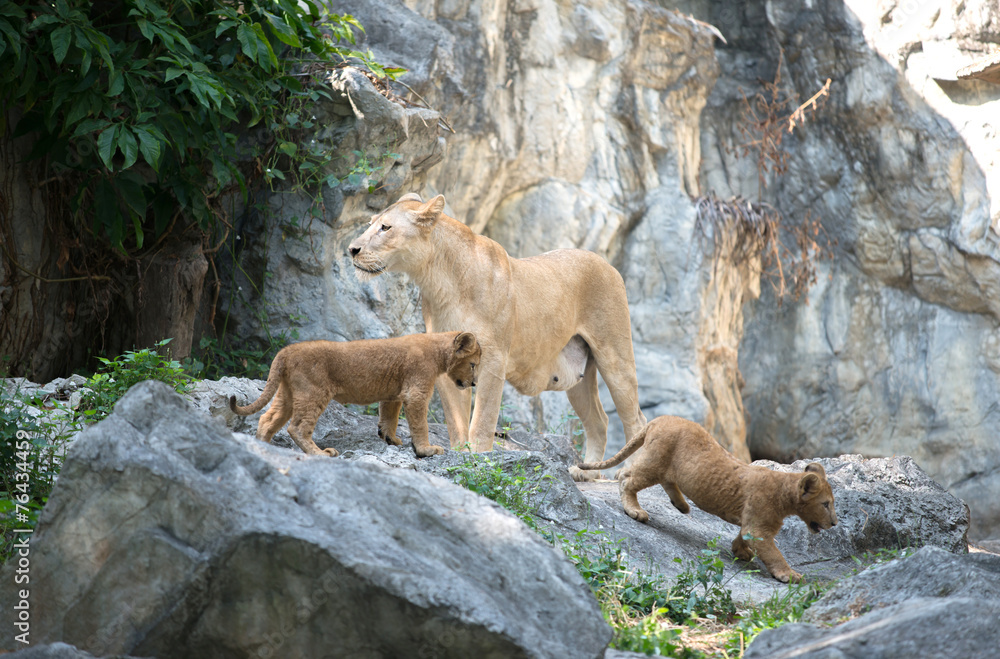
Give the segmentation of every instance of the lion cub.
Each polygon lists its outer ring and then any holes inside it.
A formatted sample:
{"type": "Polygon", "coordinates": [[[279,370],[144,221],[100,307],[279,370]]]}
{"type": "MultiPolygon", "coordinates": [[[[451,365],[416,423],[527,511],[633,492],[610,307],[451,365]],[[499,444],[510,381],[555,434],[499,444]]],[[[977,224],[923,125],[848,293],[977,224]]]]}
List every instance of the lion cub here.
{"type": "Polygon", "coordinates": [[[320,450],[311,437],[316,423],[331,399],[341,403],[362,404],[380,403],[378,433],[386,442],[397,446],[402,443],[395,435],[400,409],[405,407],[415,454],[422,457],[443,453],[445,449],[429,444],[427,418],[428,404],[433,392],[435,379],[445,372],[460,390],[476,385],[476,369],[481,356],[481,348],[475,336],[467,331],[408,335],[396,338],[342,342],[326,341],[310,341],[289,345],[279,351],[272,362],[266,386],[258,399],[246,407],[237,406],[235,396],[230,397],[230,407],[237,414],[244,416],[260,411],[273,396],[273,405],[260,419],[256,437],[268,443],[290,418],[289,433],[297,445],[308,454],[339,455],[335,448],[320,450]]]}
{"type": "Polygon", "coordinates": [[[619,464],[645,444],[645,449],[633,463],[618,474],[622,502],[626,513],[640,522],[648,522],[649,514],[640,507],[637,497],[639,491],[657,484],[661,485],[674,505],[681,513],[688,514],[690,510],[685,494],[701,509],[740,527],[740,532],[732,544],[732,551],[739,559],[749,560],[758,555],[773,577],[782,582],[799,582],[803,575],[792,570],[773,541],[786,517],[794,514],[801,518],[812,533],[835,526],[837,522],[832,491],[822,466],[817,463],[808,464],[804,473],[783,473],[740,462],[715,441],[703,427],[691,421],[676,417],[662,416],[650,422],[613,457],[600,463],[582,464],[580,468],[586,470],[605,469],[619,464]]]}

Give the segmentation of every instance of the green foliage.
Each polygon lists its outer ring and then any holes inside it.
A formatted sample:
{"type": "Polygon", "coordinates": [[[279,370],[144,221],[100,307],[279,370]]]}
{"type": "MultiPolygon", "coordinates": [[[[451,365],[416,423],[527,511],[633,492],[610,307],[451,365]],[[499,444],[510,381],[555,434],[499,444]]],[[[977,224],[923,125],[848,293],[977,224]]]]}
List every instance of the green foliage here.
{"type": "Polygon", "coordinates": [[[644,618],[636,624],[616,629],[615,639],[612,644],[615,649],[641,653],[651,656],[683,657],[685,649],[683,643],[680,639],[681,635],[680,629],[672,627],[664,627],[654,614],[644,618]]]}
{"type": "Polygon", "coordinates": [[[215,226],[217,212],[210,202],[233,185],[247,193],[247,175],[259,165],[267,180],[284,179],[281,161],[310,170],[310,157],[297,157],[296,130],[308,127],[296,110],[323,94],[294,69],[305,61],[316,75],[351,58],[363,63],[378,77],[393,77],[403,72],[374,63],[371,52],[354,51],[355,31],[363,28],[352,16],[321,13],[320,5],[312,0],[189,0],[165,3],[154,0],[126,0],[120,3],[94,3],[82,0],[28,3],[0,0],[0,93],[5,109],[19,109],[22,113],[12,133],[6,123],[7,112],[0,113],[0,135],[34,135],[35,143],[31,158],[44,158],[50,170],[78,190],[70,206],[77,221],[121,251],[140,250],[149,238],[167,232],[179,212],[204,230],[215,226]],[[237,140],[239,130],[259,125],[275,137],[262,149],[237,140]]]}
{"type": "Polygon", "coordinates": [[[278,350],[288,344],[285,332],[273,337],[271,344],[265,349],[249,347],[230,347],[222,341],[211,337],[202,337],[199,342],[198,356],[185,359],[184,368],[194,379],[219,379],[226,376],[242,377],[254,379],[266,379],[268,374],[271,362],[278,350]]]}
{"type": "MultiPolygon", "coordinates": [[[[98,372],[89,379],[85,387],[90,390],[84,398],[81,407],[81,413],[88,422],[96,422],[106,417],[112,412],[114,404],[134,385],[145,380],[159,380],[171,386],[180,393],[188,391],[193,385],[193,381],[179,362],[165,358],[159,355],[155,348],[128,351],[114,359],[98,358],[102,365],[98,372]]],[[[155,344],[158,349],[167,345],[171,339],[166,339],[155,344]]]]}
{"type": "Polygon", "coordinates": [[[2,488],[0,492],[0,522],[4,531],[0,540],[0,562],[6,561],[13,549],[13,544],[18,538],[13,529],[34,529],[62,465],[67,439],[81,428],[82,424],[73,421],[70,410],[62,409],[62,413],[36,417],[31,408],[42,408],[41,401],[24,399],[15,391],[2,387],[0,391],[0,476],[2,488]]]}
{"type": "Polygon", "coordinates": [[[529,472],[524,462],[515,463],[508,474],[501,463],[479,454],[471,454],[462,465],[448,468],[447,473],[452,476],[453,482],[494,501],[518,517],[533,529],[538,530],[537,509],[549,486],[551,476],[541,474],[541,465],[536,466],[529,472]]]}
{"type": "Polygon", "coordinates": [[[806,609],[824,593],[824,588],[812,583],[790,584],[784,591],[775,592],[770,599],[760,605],[755,605],[742,614],[726,644],[727,650],[737,653],[748,644],[760,633],[765,630],[775,628],[787,623],[800,621],[806,609]]]}
{"type": "Polygon", "coordinates": [[[674,558],[674,562],[687,565],[687,570],[681,574],[670,590],[671,599],[668,605],[668,616],[676,622],[683,622],[692,617],[731,620],[736,613],[731,591],[724,586],[724,569],[725,565],[718,547],[718,537],[708,542],[706,549],[701,550],[698,558],[684,560],[678,557],[674,558]]]}

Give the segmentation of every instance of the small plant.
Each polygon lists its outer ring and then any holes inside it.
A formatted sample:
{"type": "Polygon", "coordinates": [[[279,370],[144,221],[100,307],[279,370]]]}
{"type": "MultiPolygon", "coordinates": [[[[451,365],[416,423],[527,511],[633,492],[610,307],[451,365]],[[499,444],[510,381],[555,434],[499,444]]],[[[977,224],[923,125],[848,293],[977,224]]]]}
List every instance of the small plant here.
{"type": "Polygon", "coordinates": [[[749,610],[743,612],[726,645],[728,651],[740,656],[747,645],[761,632],[787,623],[800,622],[806,609],[824,594],[824,588],[814,583],[790,584],[785,591],[776,591],[764,604],[751,606],[749,610]]]}
{"type": "Polygon", "coordinates": [[[72,412],[64,407],[62,418],[39,416],[30,408],[42,408],[42,401],[23,399],[16,390],[10,392],[4,387],[0,387],[0,476],[2,487],[0,494],[0,521],[4,530],[0,541],[0,562],[5,561],[12,553],[15,540],[14,529],[34,529],[61,468],[68,439],[83,427],[81,423],[72,420],[72,412]]]}
{"type": "Polygon", "coordinates": [[[529,472],[524,462],[517,462],[511,468],[509,473],[505,471],[501,462],[472,453],[462,465],[448,468],[447,473],[453,477],[453,482],[494,501],[518,517],[534,530],[538,529],[537,511],[552,476],[540,474],[541,466],[537,466],[529,472]]]}
{"type": "MultiPolygon", "coordinates": [[[[676,582],[670,589],[671,598],[668,607],[670,617],[676,622],[683,622],[693,617],[731,621],[736,613],[731,591],[725,587],[724,576],[725,563],[721,556],[721,551],[718,547],[718,537],[707,542],[707,548],[702,550],[698,559],[687,559],[688,570],[679,575],[676,582]],[[677,606],[670,606],[676,602],[677,606]]],[[[678,557],[673,560],[681,565],[686,562],[678,557]]]]}
{"type": "Polygon", "coordinates": [[[166,346],[172,339],[166,339],[157,343],[155,348],[149,348],[127,352],[113,359],[98,358],[103,365],[96,374],[91,377],[85,386],[88,390],[81,404],[81,413],[88,422],[97,422],[110,414],[114,405],[133,385],[145,380],[159,380],[171,386],[180,393],[188,391],[193,385],[193,380],[184,370],[180,362],[167,359],[158,354],[157,349],[166,346]]]}

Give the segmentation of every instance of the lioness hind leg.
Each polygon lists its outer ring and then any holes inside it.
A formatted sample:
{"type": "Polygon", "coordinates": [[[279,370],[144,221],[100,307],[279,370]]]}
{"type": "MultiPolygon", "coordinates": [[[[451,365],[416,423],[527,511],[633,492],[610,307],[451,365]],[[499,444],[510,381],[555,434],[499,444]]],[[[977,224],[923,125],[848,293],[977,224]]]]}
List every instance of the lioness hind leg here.
{"type": "MultiPolygon", "coordinates": [[[[590,343],[592,347],[592,357],[596,362],[596,366],[608,388],[623,426],[626,440],[631,439],[646,425],[647,421],[639,406],[637,377],[627,311],[622,324],[614,328],[605,328],[606,338],[616,337],[618,342],[610,340],[602,345],[590,343]]],[[[600,453],[603,454],[606,442],[606,431],[600,438],[600,453]]],[[[591,439],[589,435],[587,439],[589,452],[591,439]]]]}
{"type": "Polygon", "coordinates": [[[678,486],[674,483],[667,481],[662,481],[661,485],[665,492],[666,492],[675,508],[683,514],[690,514],[690,507],[678,486]]]}
{"type": "Polygon", "coordinates": [[[403,442],[398,439],[396,432],[398,427],[398,420],[402,405],[402,401],[389,401],[379,403],[378,436],[389,444],[396,446],[400,446],[403,442]]]}
{"type": "Polygon", "coordinates": [[[291,418],[293,411],[292,401],[288,395],[287,387],[281,383],[269,409],[259,418],[256,436],[258,440],[270,443],[275,435],[285,424],[291,418]]]}
{"type": "MultiPolygon", "coordinates": [[[[580,383],[565,392],[569,401],[584,428],[585,442],[585,451],[584,462],[598,462],[603,461],[607,438],[608,417],[601,405],[598,392],[597,367],[593,356],[589,354],[584,371],[584,376],[580,383]]],[[[601,472],[593,470],[581,470],[574,466],[570,468],[571,477],[578,482],[596,480],[601,472]]]]}

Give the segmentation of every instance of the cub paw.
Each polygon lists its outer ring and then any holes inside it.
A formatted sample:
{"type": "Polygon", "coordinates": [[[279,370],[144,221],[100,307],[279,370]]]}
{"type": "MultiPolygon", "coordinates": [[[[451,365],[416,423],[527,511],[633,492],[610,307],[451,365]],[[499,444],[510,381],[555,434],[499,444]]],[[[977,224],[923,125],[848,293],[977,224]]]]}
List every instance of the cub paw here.
{"type": "Polygon", "coordinates": [[[571,466],[569,469],[570,477],[576,482],[589,482],[597,480],[601,472],[594,470],[582,470],[575,466],[571,466]]]}
{"type": "Polygon", "coordinates": [[[649,514],[645,510],[641,509],[635,510],[630,510],[626,509],[626,513],[631,517],[637,521],[643,523],[648,523],[649,518],[649,514]]]}
{"type": "Polygon", "coordinates": [[[799,573],[794,570],[790,570],[789,574],[782,579],[778,579],[785,583],[800,583],[803,578],[803,574],[799,573]]]}
{"type": "Polygon", "coordinates": [[[395,434],[388,433],[379,425],[377,432],[378,436],[385,441],[388,445],[400,446],[403,442],[394,435],[395,434]]]}
{"type": "Polygon", "coordinates": [[[434,445],[430,445],[427,447],[419,449],[415,447],[415,453],[417,457],[428,457],[434,455],[439,455],[445,453],[445,449],[439,446],[434,445]]]}
{"type": "Polygon", "coordinates": [[[340,454],[339,453],[336,449],[332,448],[327,448],[322,450],[322,453],[325,454],[330,457],[336,457],[340,454]]]}

